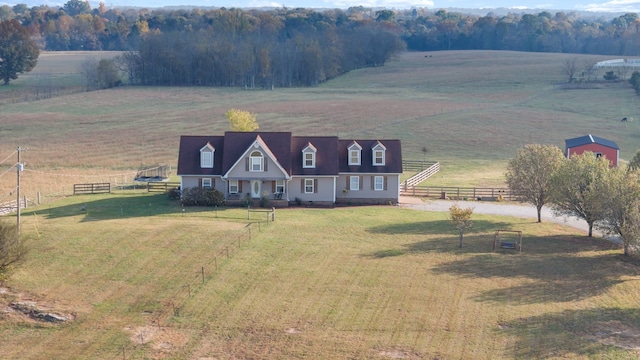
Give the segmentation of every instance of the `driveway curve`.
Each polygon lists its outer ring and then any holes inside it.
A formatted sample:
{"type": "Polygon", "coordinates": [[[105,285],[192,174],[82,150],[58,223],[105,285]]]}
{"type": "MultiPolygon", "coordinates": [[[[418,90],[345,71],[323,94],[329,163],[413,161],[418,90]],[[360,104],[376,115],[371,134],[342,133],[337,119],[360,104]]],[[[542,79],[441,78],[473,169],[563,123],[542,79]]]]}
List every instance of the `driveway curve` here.
{"type": "MultiPolygon", "coordinates": [[[[418,210],[431,211],[448,212],[450,207],[455,203],[464,208],[472,207],[475,213],[538,219],[535,207],[518,203],[503,203],[476,201],[471,202],[465,201],[435,200],[428,200],[424,201],[420,198],[414,197],[401,196],[399,200],[400,207],[409,208],[418,210]]],[[[552,222],[569,226],[579,230],[583,231],[585,236],[588,234],[588,224],[584,220],[573,217],[556,217],[549,208],[543,207],[541,214],[542,221],[552,222]]],[[[605,237],[602,233],[594,229],[593,234],[599,237],[605,237]]],[[[614,241],[618,239],[606,237],[608,239],[614,241]]]]}

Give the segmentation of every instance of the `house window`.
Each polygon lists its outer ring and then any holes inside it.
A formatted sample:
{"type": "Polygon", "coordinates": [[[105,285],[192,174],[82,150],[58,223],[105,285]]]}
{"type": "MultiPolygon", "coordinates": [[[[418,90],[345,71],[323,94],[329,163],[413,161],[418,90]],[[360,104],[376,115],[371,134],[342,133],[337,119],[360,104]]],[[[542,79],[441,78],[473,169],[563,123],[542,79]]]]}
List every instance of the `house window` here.
{"type": "Polygon", "coordinates": [[[348,148],[348,154],[349,158],[348,161],[348,165],[361,165],[361,151],[362,149],[360,145],[355,142],[348,148]]]}
{"type": "Polygon", "coordinates": [[[378,141],[375,146],[372,147],[372,164],[375,166],[384,166],[385,164],[385,158],[386,148],[383,144],[378,141]]]}
{"type": "Polygon", "coordinates": [[[360,177],[358,176],[351,176],[350,178],[349,185],[350,183],[349,189],[352,190],[359,190],[360,188],[360,177]]]}
{"type": "Polygon", "coordinates": [[[384,150],[374,150],[373,159],[373,165],[379,165],[377,166],[384,165],[385,165],[384,158],[384,150]]]}
{"type": "Polygon", "coordinates": [[[234,193],[234,194],[239,192],[239,189],[238,180],[229,180],[229,193],[234,193]]]}
{"type": "Polygon", "coordinates": [[[275,191],[277,193],[284,193],[284,180],[276,180],[275,191]]]}
{"type": "Polygon", "coordinates": [[[313,152],[305,152],[304,155],[304,159],[303,168],[315,168],[315,153],[313,152]]]}
{"type": "Polygon", "coordinates": [[[314,179],[304,179],[304,193],[308,194],[316,192],[315,191],[315,183],[314,179]]]}
{"type": "Polygon", "coordinates": [[[374,179],[374,190],[376,191],[380,191],[384,190],[384,177],[382,176],[375,176],[374,179]]]}
{"type": "Polygon", "coordinates": [[[214,164],[214,149],[209,143],[200,149],[200,164],[201,168],[213,168],[214,164]]]}
{"type": "Polygon", "coordinates": [[[310,143],[308,143],[308,145],[302,150],[303,156],[303,168],[315,168],[315,162],[317,149],[310,143]]]}
{"type": "Polygon", "coordinates": [[[604,155],[602,153],[598,152],[595,153],[596,158],[600,158],[604,155]]]}
{"type": "Polygon", "coordinates": [[[202,188],[212,188],[212,179],[210,178],[202,178],[202,188]]]}
{"type": "Polygon", "coordinates": [[[251,153],[250,158],[250,166],[249,170],[252,172],[259,172],[263,171],[264,158],[263,157],[262,153],[258,151],[255,151],[251,153]]]}

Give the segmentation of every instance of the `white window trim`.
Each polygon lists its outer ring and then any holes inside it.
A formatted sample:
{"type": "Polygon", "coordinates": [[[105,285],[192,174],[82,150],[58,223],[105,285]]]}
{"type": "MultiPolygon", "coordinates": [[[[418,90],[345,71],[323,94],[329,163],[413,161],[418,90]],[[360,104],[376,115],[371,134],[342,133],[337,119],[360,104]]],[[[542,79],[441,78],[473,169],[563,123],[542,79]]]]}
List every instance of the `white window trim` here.
{"type": "Polygon", "coordinates": [[[315,191],[315,186],[314,188],[315,180],[313,179],[304,179],[304,193],[307,194],[313,194],[315,191]],[[310,192],[309,190],[310,187],[310,192]]]}
{"type": "Polygon", "coordinates": [[[348,165],[361,165],[361,153],[362,147],[358,144],[355,141],[353,144],[348,147],[348,165]],[[351,161],[355,158],[357,158],[357,160],[355,161],[351,161]],[[357,155],[358,156],[353,156],[353,155],[357,155]]]}
{"type": "Polygon", "coordinates": [[[383,191],[384,189],[384,176],[375,176],[374,179],[374,191],[383,191]]]}
{"type": "Polygon", "coordinates": [[[259,151],[255,151],[250,154],[250,162],[249,171],[252,172],[262,172],[264,168],[264,155],[259,151]],[[259,153],[260,154],[259,158],[258,156],[254,156],[255,153],[259,153]],[[258,165],[259,169],[255,169],[254,165],[258,165]]]}
{"type": "Polygon", "coordinates": [[[237,180],[229,180],[229,193],[236,194],[239,192],[239,181],[237,180]],[[232,190],[233,187],[235,187],[235,191],[232,190]]]}
{"type": "Polygon", "coordinates": [[[303,151],[303,168],[315,168],[316,159],[316,155],[315,151],[306,149],[308,150],[306,150],[303,151]],[[311,155],[311,164],[307,164],[307,155],[311,155]]]}
{"type": "Polygon", "coordinates": [[[210,188],[214,187],[212,185],[213,183],[211,178],[202,178],[202,188],[210,188]]]}
{"type": "Polygon", "coordinates": [[[381,143],[378,141],[372,148],[372,165],[375,166],[384,166],[385,164],[386,151],[386,147],[381,143]],[[377,153],[380,153],[380,157],[377,156],[377,153]]]}
{"type": "Polygon", "coordinates": [[[214,166],[214,151],[211,147],[207,146],[206,146],[200,150],[200,167],[203,168],[213,168],[214,166]],[[206,159],[205,154],[206,154],[210,156],[210,158],[206,159]]]}
{"type": "Polygon", "coordinates": [[[358,176],[351,176],[350,179],[350,183],[349,190],[352,191],[358,191],[360,188],[360,177],[358,176]]]}
{"type": "Polygon", "coordinates": [[[385,164],[385,150],[383,149],[374,149],[373,152],[373,165],[376,166],[384,166],[385,164]],[[380,153],[381,156],[379,157],[378,158],[377,153],[380,153]]]}
{"type": "Polygon", "coordinates": [[[276,186],[275,184],[276,192],[277,193],[284,193],[285,189],[285,181],[283,180],[276,180],[276,186]],[[282,191],[277,191],[280,190],[282,191]]]}

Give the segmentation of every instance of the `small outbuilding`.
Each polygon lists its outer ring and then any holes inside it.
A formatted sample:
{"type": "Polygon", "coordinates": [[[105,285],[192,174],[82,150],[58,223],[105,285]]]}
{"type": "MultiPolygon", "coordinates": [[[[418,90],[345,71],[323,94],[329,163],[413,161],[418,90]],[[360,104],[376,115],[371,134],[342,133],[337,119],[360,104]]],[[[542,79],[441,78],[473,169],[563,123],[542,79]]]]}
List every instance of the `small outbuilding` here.
{"type": "Polygon", "coordinates": [[[594,153],[599,157],[604,157],[609,160],[611,167],[617,167],[618,165],[620,148],[615,142],[589,134],[584,136],[574,138],[565,140],[565,154],[568,159],[575,155],[580,155],[587,151],[590,151],[594,153]]]}

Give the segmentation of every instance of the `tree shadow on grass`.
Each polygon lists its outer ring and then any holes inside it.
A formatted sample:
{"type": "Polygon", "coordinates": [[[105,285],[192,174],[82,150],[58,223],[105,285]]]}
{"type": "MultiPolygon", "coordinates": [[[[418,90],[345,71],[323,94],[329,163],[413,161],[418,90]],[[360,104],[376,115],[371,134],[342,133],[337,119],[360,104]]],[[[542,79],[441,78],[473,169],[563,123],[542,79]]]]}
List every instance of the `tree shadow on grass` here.
{"type": "MultiPolygon", "coordinates": [[[[433,221],[403,223],[377,226],[367,229],[368,232],[376,234],[391,234],[395,235],[410,234],[439,235],[437,234],[457,234],[457,230],[452,226],[449,220],[437,220],[433,221]]],[[[466,234],[481,233],[502,228],[508,228],[512,225],[505,222],[481,220],[473,220],[473,227],[464,232],[466,234]]]]}
{"type": "MultiPolygon", "coordinates": [[[[516,256],[504,256],[498,253],[479,254],[439,265],[432,270],[436,274],[452,274],[464,277],[475,278],[503,279],[516,278],[518,285],[507,287],[497,287],[484,291],[474,297],[475,301],[499,304],[507,303],[514,304],[531,304],[549,302],[564,302],[577,301],[602,294],[614,286],[623,282],[622,277],[640,275],[640,268],[636,264],[620,261],[620,255],[608,252],[591,256],[579,256],[579,252],[591,250],[589,248],[601,249],[607,245],[590,244],[586,241],[585,249],[579,244],[573,244],[573,249],[566,251],[547,251],[537,252],[533,249],[516,256]]],[[[555,245],[548,245],[544,248],[555,248],[555,245]]],[[[560,240],[552,238],[548,241],[560,240]]]]}
{"type": "Polygon", "coordinates": [[[640,350],[640,309],[603,308],[580,310],[566,310],[562,312],[522,318],[510,323],[497,324],[498,332],[504,335],[515,337],[515,342],[510,349],[512,358],[531,359],[565,358],[578,356],[592,358],[605,358],[636,359],[640,350]]]}
{"type": "Polygon", "coordinates": [[[49,219],[79,216],[83,216],[83,222],[165,215],[189,216],[210,214],[215,211],[217,216],[222,218],[225,207],[213,208],[215,207],[198,206],[182,207],[179,202],[168,198],[167,194],[123,194],[116,195],[80,195],[73,199],[75,203],[58,206],[44,206],[23,210],[22,214],[26,216],[33,214],[42,215],[49,219]],[[219,216],[217,211],[222,212],[219,216]]]}
{"type": "Polygon", "coordinates": [[[457,231],[448,220],[436,220],[438,221],[406,223],[380,226],[369,228],[368,232],[376,234],[409,235],[420,235],[431,236],[431,238],[422,242],[402,246],[401,248],[379,250],[367,255],[374,258],[382,258],[403,255],[409,253],[448,252],[471,253],[491,251],[492,236],[482,234],[501,228],[505,228],[510,225],[506,223],[482,220],[474,221],[472,228],[465,231],[463,244],[463,248],[459,248],[459,239],[457,231]],[[448,235],[434,237],[432,235],[448,235]]]}

